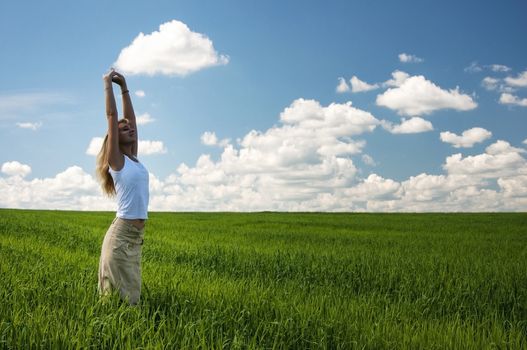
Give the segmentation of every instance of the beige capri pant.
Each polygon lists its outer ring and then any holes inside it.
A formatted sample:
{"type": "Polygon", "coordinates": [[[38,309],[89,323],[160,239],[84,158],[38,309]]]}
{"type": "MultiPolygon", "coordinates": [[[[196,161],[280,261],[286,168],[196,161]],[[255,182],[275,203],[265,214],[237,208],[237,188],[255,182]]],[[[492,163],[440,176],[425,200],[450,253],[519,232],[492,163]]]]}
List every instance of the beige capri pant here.
{"type": "Polygon", "coordinates": [[[139,229],[130,223],[120,218],[115,218],[108,230],[104,238],[102,246],[99,266],[98,281],[98,289],[100,295],[107,295],[114,290],[118,290],[121,299],[126,300],[133,305],[139,302],[141,291],[141,256],[144,233],[144,229],[139,229]]]}

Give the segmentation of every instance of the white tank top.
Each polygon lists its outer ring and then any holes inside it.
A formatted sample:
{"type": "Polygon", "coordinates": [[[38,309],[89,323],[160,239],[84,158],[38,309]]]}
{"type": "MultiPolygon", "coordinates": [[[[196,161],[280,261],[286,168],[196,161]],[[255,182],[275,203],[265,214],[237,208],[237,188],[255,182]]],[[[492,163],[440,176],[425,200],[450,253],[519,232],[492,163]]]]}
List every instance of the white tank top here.
{"type": "Polygon", "coordinates": [[[148,219],[147,213],[149,198],[149,174],[146,168],[140,163],[132,160],[124,155],[125,162],[123,168],[119,171],[115,171],[110,166],[109,171],[113,179],[115,187],[118,204],[117,217],[125,219],[148,219]]]}

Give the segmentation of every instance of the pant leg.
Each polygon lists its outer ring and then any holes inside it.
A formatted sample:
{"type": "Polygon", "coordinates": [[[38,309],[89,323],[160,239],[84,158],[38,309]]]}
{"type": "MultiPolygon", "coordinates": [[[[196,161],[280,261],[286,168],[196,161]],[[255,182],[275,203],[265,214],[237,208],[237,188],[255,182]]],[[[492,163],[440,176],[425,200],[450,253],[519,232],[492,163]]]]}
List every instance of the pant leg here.
{"type": "Polygon", "coordinates": [[[120,296],[123,300],[127,299],[130,304],[135,304],[139,302],[141,291],[141,256],[143,236],[143,230],[139,230],[132,225],[120,219],[115,219],[106,234],[102,245],[99,269],[99,291],[101,295],[105,295],[114,290],[119,291],[120,296]]]}

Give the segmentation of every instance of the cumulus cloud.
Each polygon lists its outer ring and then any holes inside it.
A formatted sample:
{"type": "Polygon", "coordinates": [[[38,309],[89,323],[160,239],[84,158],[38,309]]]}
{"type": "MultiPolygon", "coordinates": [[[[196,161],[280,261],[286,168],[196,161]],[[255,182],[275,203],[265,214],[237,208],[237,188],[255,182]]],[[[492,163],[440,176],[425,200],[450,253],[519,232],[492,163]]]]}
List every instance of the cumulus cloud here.
{"type": "MultiPolygon", "coordinates": [[[[218,161],[213,161],[209,155],[201,155],[195,165],[191,167],[181,163],[176,172],[162,180],[150,173],[150,211],[196,210],[201,211],[254,211],[267,210],[290,211],[387,211],[420,212],[453,211],[527,211],[527,161],[521,156],[526,152],[503,141],[498,141],[486,148],[485,153],[463,158],[460,154],[447,157],[444,167],[447,173],[438,175],[422,173],[400,182],[374,173],[363,179],[356,178],[357,170],[349,159],[340,157],[323,157],[317,162],[277,166],[272,167],[269,162],[262,164],[250,160],[243,146],[236,150],[232,145],[227,147],[218,161]],[[499,187],[493,190],[490,180],[494,180],[499,187]]],[[[0,177],[0,207],[45,209],[90,210],[115,210],[115,202],[102,196],[100,188],[93,177],[77,166],[73,166],[51,178],[27,180],[20,176],[0,177]]],[[[265,142],[258,142],[261,148],[265,142]]]]}
{"type": "Polygon", "coordinates": [[[507,72],[511,70],[511,68],[507,66],[499,64],[493,64],[489,66],[490,69],[495,72],[507,72]]]}
{"type": "Polygon", "coordinates": [[[508,93],[510,94],[515,92],[516,88],[509,86],[506,85],[502,79],[491,77],[485,77],[482,81],[481,85],[487,90],[490,91],[497,91],[503,93],[508,93]]]}
{"type": "Polygon", "coordinates": [[[367,154],[363,154],[362,156],[362,160],[364,163],[365,164],[371,166],[375,166],[379,165],[375,161],[371,156],[367,154]]]}
{"type": "Polygon", "coordinates": [[[155,119],[151,117],[152,116],[148,113],[143,113],[143,114],[136,116],[136,121],[137,125],[145,125],[151,123],[155,121],[155,119]]]}
{"type": "Polygon", "coordinates": [[[296,100],[280,114],[280,121],[285,125],[282,129],[302,129],[303,133],[311,130],[316,131],[322,136],[330,136],[334,137],[356,135],[373,131],[380,122],[370,113],[353,107],[351,101],[343,104],[333,103],[326,107],[321,106],[319,102],[314,100],[308,100],[300,98],[296,100]]]}
{"type": "Polygon", "coordinates": [[[121,51],[114,65],[120,70],[130,75],[140,74],[153,75],[183,76],[212,66],[227,64],[229,60],[227,56],[218,54],[214,48],[211,40],[203,34],[191,31],[186,24],[176,20],[160,24],[159,30],[148,34],[140,33],[129,46],[121,51]]]}
{"type": "Polygon", "coordinates": [[[423,59],[411,54],[402,53],[398,55],[399,61],[403,63],[420,63],[424,61],[423,59]]]}
{"type": "Polygon", "coordinates": [[[348,84],[344,78],[340,77],[338,78],[339,82],[338,86],[336,88],[336,93],[343,93],[350,92],[354,93],[363,92],[369,91],[377,89],[383,85],[379,84],[370,84],[361,80],[356,76],[352,76],[348,84]]]}
{"type": "Polygon", "coordinates": [[[486,152],[487,153],[493,155],[503,154],[508,153],[525,153],[525,150],[511,146],[508,142],[502,140],[498,140],[498,141],[491,145],[487,147],[486,152]]]}
{"type": "Polygon", "coordinates": [[[497,181],[498,185],[502,190],[506,197],[527,197],[527,175],[521,175],[516,177],[506,178],[499,178],[497,181]]]}
{"type": "Polygon", "coordinates": [[[480,72],[484,69],[477,63],[479,62],[473,61],[475,62],[471,62],[469,66],[464,69],[465,72],[474,73],[480,72]]]}
{"type": "Polygon", "coordinates": [[[201,140],[202,144],[209,146],[216,146],[227,147],[230,143],[230,139],[227,139],[219,140],[214,132],[210,132],[206,131],[208,132],[203,133],[201,137],[201,140]]]}
{"type": "Polygon", "coordinates": [[[499,64],[483,65],[483,66],[478,63],[479,62],[473,61],[469,66],[464,69],[465,72],[473,73],[477,73],[482,71],[485,70],[489,70],[495,72],[507,72],[511,70],[511,68],[505,65],[499,64]]]}
{"type": "Polygon", "coordinates": [[[504,79],[507,84],[514,87],[527,87],[527,70],[518,75],[517,77],[507,77],[504,79]]]}
{"type": "Polygon", "coordinates": [[[479,155],[463,157],[460,153],[447,157],[446,161],[443,167],[449,174],[466,175],[476,175],[481,178],[492,178],[505,177],[517,175],[523,175],[527,174],[527,165],[526,161],[521,154],[523,150],[513,147],[507,142],[499,139],[497,142],[487,147],[485,153],[479,155]]]}
{"type": "Polygon", "coordinates": [[[432,123],[419,117],[413,117],[409,119],[401,118],[401,124],[395,125],[383,119],[382,124],[383,128],[393,134],[405,134],[420,133],[434,130],[432,123]]]}
{"type": "MultiPolygon", "coordinates": [[[[138,155],[140,156],[144,155],[163,154],[168,152],[162,141],[139,140],[138,147],[138,155]]],[[[92,138],[86,151],[86,155],[96,156],[99,152],[101,148],[104,139],[101,136],[92,138]]]]}
{"type": "MultiPolygon", "coordinates": [[[[327,206],[328,210],[335,209],[338,203],[331,201],[332,194],[349,185],[354,181],[357,170],[350,156],[361,152],[366,142],[354,138],[359,135],[373,131],[379,122],[372,114],[353,107],[350,103],[323,106],[317,101],[313,100],[298,99],[280,113],[280,124],[263,131],[252,130],[239,140],[238,145],[227,145],[218,160],[214,160],[208,155],[201,155],[194,166],[183,164],[178,167],[177,172],[167,179],[163,198],[185,197],[189,206],[198,206],[203,210],[322,210],[327,206]]],[[[218,145],[218,139],[214,132],[205,132],[201,138],[203,143],[210,145],[218,145]]],[[[158,205],[165,206],[166,202],[158,200],[158,205]]]]}
{"type": "Polygon", "coordinates": [[[104,139],[101,137],[93,137],[90,141],[85,153],[88,155],[95,156],[98,154],[102,146],[103,142],[104,139]]]}
{"type": "Polygon", "coordinates": [[[217,144],[218,140],[215,133],[213,132],[206,132],[202,134],[201,138],[201,142],[205,145],[212,146],[217,144]]]}
{"type": "Polygon", "coordinates": [[[482,197],[477,195],[482,184],[481,180],[477,178],[463,175],[432,175],[423,173],[416,176],[411,176],[409,179],[402,182],[400,195],[402,200],[397,204],[407,206],[409,211],[444,211],[463,211],[472,210],[471,206],[463,207],[464,200],[459,199],[473,195],[477,197],[482,197]]]}
{"type": "Polygon", "coordinates": [[[142,98],[145,97],[146,94],[145,93],[143,90],[137,90],[136,92],[135,90],[135,95],[138,97],[142,98]]]}
{"type": "Polygon", "coordinates": [[[357,185],[349,188],[345,190],[345,195],[349,196],[354,201],[366,201],[378,199],[390,199],[395,198],[395,195],[400,188],[400,184],[393,180],[384,178],[376,174],[372,174],[357,185]]]}
{"type": "MultiPolygon", "coordinates": [[[[372,132],[381,122],[370,113],[355,107],[350,103],[322,105],[316,100],[297,99],[281,112],[277,124],[263,131],[252,130],[238,140],[236,144],[226,144],[219,157],[202,154],[193,165],[180,164],[175,172],[162,179],[150,173],[150,211],[258,211],[262,210],[299,211],[518,211],[527,211],[526,177],[527,171],[526,151],[501,140],[489,145],[482,154],[467,156],[456,154],[446,157],[442,174],[419,174],[400,181],[388,178],[380,174],[371,174],[364,178],[360,177],[362,173],[351,158],[361,158],[365,165],[374,160],[364,152],[367,143],[360,136],[372,132]]],[[[28,180],[22,171],[3,170],[0,179],[0,207],[94,210],[115,210],[115,201],[104,198],[93,176],[77,166],[72,166],[53,177],[28,180]]],[[[221,142],[212,130],[201,135],[202,142],[215,146],[221,142]]]]}
{"type": "Polygon", "coordinates": [[[336,88],[336,92],[338,93],[342,93],[349,92],[350,90],[350,88],[345,79],[341,77],[338,78],[339,82],[339,83],[336,88]]]}
{"type": "Polygon", "coordinates": [[[482,86],[486,89],[490,91],[491,90],[495,90],[498,88],[500,80],[495,78],[489,77],[485,77],[482,81],[482,86]]]}
{"type": "Polygon", "coordinates": [[[406,78],[399,87],[391,88],[377,96],[376,104],[380,106],[383,106],[396,111],[401,115],[414,116],[426,114],[430,114],[435,111],[443,109],[452,109],[460,111],[465,111],[473,109],[477,107],[477,103],[468,95],[460,93],[459,88],[448,90],[444,90],[439,87],[422,76],[412,76],[406,78]]]}
{"type": "Polygon", "coordinates": [[[364,92],[373,90],[379,88],[379,84],[369,84],[365,82],[360,80],[357,76],[353,76],[350,81],[351,85],[351,91],[355,93],[360,92],[364,92]]]}
{"type": "Polygon", "coordinates": [[[503,104],[516,105],[524,107],[527,107],[527,98],[520,99],[515,95],[508,93],[502,93],[500,96],[499,103],[503,104]]]}
{"type": "Polygon", "coordinates": [[[470,129],[463,131],[462,135],[457,135],[454,133],[448,131],[440,133],[440,138],[443,142],[452,144],[455,148],[459,148],[463,147],[468,148],[473,146],[474,144],[482,142],[492,136],[491,132],[483,128],[475,127],[470,129]]]}
{"type": "MultiPolygon", "coordinates": [[[[231,145],[225,149],[219,160],[215,161],[208,155],[202,155],[194,166],[180,165],[177,173],[170,176],[164,183],[164,197],[156,197],[156,204],[166,208],[170,207],[167,201],[183,198],[188,206],[202,210],[289,210],[376,211],[477,211],[520,210],[527,207],[526,196],[510,200],[506,199],[505,184],[516,186],[521,183],[517,178],[526,167],[520,151],[504,141],[497,142],[487,148],[485,154],[457,159],[456,155],[447,158],[444,168],[448,173],[443,175],[420,174],[402,182],[384,178],[377,174],[370,175],[365,179],[358,179],[356,166],[340,152],[348,150],[361,153],[361,145],[344,146],[336,143],[342,139],[342,134],[333,129],[334,119],[329,117],[337,111],[341,115],[356,113],[350,104],[322,106],[316,101],[299,99],[283,111],[280,118],[282,125],[271,128],[264,132],[251,131],[239,143],[239,149],[231,145]],[[324,145],[316,136],[334,136],[335,147],[330,147],[321,152],[324,145]],[[500,191],[488,188],[490,178],[499,179],[503,185],[500,191]],[[313,134],[307,130],[316,130],[321,133],[313,134]]],[[[370,128],[349,127],[348,137],[366,132],[380,123],[366,117],[363,123],[358,118],[348,120],[354,124],[369,124],[370,128]]],[[[216,143],[217,139],[209,132],[210,143],[216,143]]],[[[363,161],[368,162],[368,157],[363,154],[363,161]]]]}
{"type": "Polygon", "coordinates": [[[0,207],[17,208],[40,209],[81,210],[115,210],[116,206],[113,201],[103,197],[99,187],[93,177],[77,166],[73,166],[68,168],[64,171],[51,178],[26,180],[21,177],[0,178],[0,190],[3,194],[0,197],[0,207]]]}
{"type": "Polygon", "coordinates": [[[29,129],[35,131],[38,129],[42,126],[42,122],[34,122],[36,123],[27,122],[19,123],[21,122],[15,124],[20,128],[29,129]]]}
{"type": "Polygon", "coordinates": [[[9,176],[13,176],[24,177],[31,173],[31,168],[29,165],[23,164],[17,161],[10,161],[12,162],[7,162],[3,163],[1,168],[1,172],[9,176]]]}
{"type": "Polygon", "coordinates": [[[162,141],[161,141],[139,140],[138,147],[138,154],[139,156],[144,155],[163,154],[167,153],[167,150],[162,141]]]}
{"type": "Polygon", "coordinates": [[[392,79],[387,80],[387,81],[382,84],[383,87],[400,87],[410,76],[410,75],[404,72],[396,70],[396,71],[392,72],[392,79]]]}

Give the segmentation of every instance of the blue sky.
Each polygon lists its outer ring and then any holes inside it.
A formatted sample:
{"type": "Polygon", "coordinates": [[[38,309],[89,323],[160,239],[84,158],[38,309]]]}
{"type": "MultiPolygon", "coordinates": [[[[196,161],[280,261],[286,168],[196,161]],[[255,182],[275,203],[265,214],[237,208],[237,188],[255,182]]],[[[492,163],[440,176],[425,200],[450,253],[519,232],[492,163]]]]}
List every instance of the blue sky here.
{"type": "Polygon", "coordinates": [[[140,139],[147,141],[139,155],[151,173],[151,210],[257,210],[486,211],[527,209],[526,121],[527,115],[527,49],[525,45],[527,4],[523,1],[482,2],[426,1],[371,2],[273,1],[161,1],[151,2],[119,1],[65,2],[12,1],[0,3],[0,148],[2,207],[82,209],[112,208],[112,201],[103,200],[94,179],[95,158],[88,145],[106,132],[101,75],[113,64],[125,71],[137,115],[149,115],[152,122],[140,126],[140,139]],[[210,40],[212,51],[195,45],[192,58],[213,54],[215,63],[182,67],[186,48],[169,48],[179,37],[198,33],[210,40]],[[156,50],[142,50],[118,63],[119,56],[142,32],[156,50]],[[156,55],[166,55],[163,64],[183,70],[178,72],[147,74],[156,55]],[[170,32],[180,24],[189,30],[170,32]],[[156,42],[155,31],[167,36],[156,42]],[[374,119],[360,119],[366,113],[374,119]],[[126,70],[133,65],[138,71],[126,70]]]}

